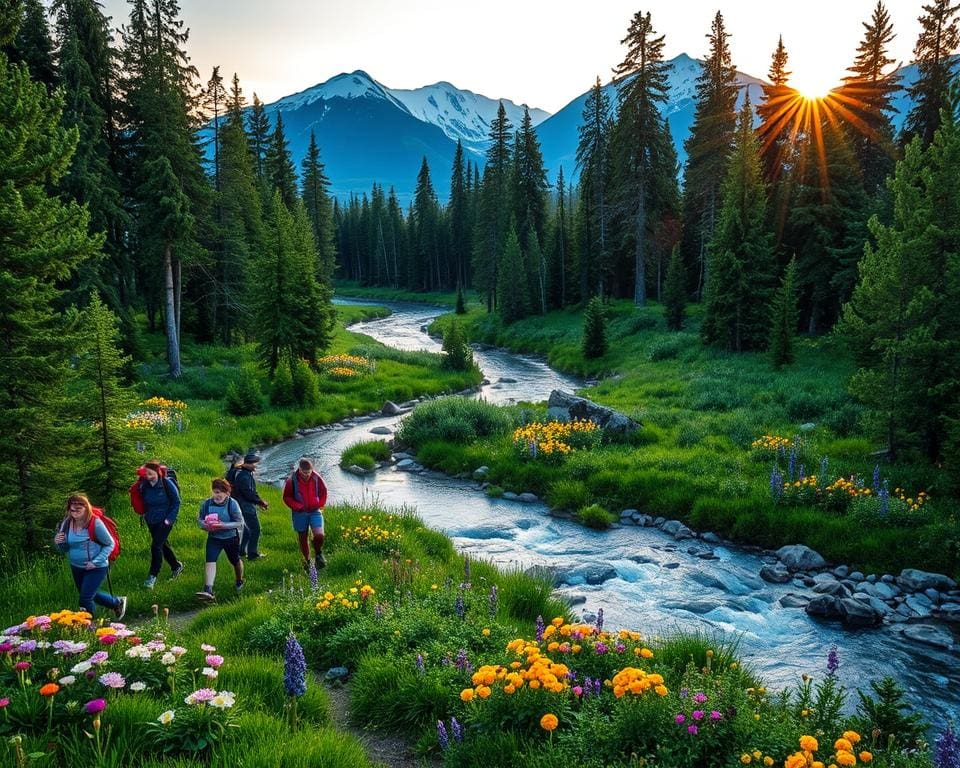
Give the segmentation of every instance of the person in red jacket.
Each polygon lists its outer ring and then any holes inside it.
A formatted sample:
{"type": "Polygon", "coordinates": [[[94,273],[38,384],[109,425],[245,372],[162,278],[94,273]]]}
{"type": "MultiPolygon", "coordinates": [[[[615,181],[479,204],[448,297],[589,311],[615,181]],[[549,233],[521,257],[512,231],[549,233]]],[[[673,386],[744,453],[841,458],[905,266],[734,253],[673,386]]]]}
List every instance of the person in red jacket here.
{"type": "Polygon", "coordinates": [[[308,572],[310,551],[308,537],[308,530],[312,533],[315,566],[319,570],[327,565],[323,553],[323,546],[325,538],[323,511],[327,498],[327,489],[323,480],[315,470],[310,460],[306,458],[301,458],[296,471],[287,478],[284,488],[283,501],[292,511],[292,525],[298,536],[300,550],[304,560],[303,568],[308,572]]]}

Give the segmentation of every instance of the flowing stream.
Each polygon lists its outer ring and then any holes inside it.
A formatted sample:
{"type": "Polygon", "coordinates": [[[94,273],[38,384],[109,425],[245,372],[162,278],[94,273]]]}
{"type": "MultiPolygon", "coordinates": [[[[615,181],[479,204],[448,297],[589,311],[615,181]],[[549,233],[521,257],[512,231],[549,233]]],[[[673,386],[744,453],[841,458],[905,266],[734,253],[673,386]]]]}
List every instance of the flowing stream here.
{"type": "MultiPolygon", "coordinates": [[[[742,659],[774,687],[793,685],[804,672],[819,677],[825,674],[827,653],[836,646],[841,660],[838,676],[849,689],[890,674],[906,688],[911,699],[934,723],[960,712],[960,666],[957,653],[910,641],[893,628],[850,630],[809,618],[802,608],[783,608],[778,600],[797,586],[769,584],[757,576],[763,563],[759,556],[725,544],[708,547],[697,541],[678,542],[658,529],[627,526],[600,533],[549,515],[546,505],[487,498],[475,483],[427,471],[420,473],[384,469],[362,478],[341,470],[338,463],[344,447],[377,437],[370,429],[383,426],[393,430],[402,417],[366,418],[299,436],[265,450],[258,474],[266,482],[280,482],[300,456],[310,457],[326,480],[332,502],[363,502],[375,499],[387,506],[414,508],[426,524],[448,534],[460,550],[507,567],[543,566],[557,573],[557,594],[573,602],[575,612],[604,611],[606,627],[627,627],[651,634],[699,630],[728,639],[739,638],[742,659]],[[713,551],[713,559],[704,559],[705,550],[713,551]]],[[[554,387],[572,391],[581,383],[549,368],[543,361],[497,349],[474,348],[475,358],[489,383],[483,386],[480,396],[493,403],[544,401],[554,387]]],[[[439,345],[422,328],[445,309],[378,301],[393,310],[389,318],[359,324],[352,328],[398,349],[439,351],[439,345]]]]}

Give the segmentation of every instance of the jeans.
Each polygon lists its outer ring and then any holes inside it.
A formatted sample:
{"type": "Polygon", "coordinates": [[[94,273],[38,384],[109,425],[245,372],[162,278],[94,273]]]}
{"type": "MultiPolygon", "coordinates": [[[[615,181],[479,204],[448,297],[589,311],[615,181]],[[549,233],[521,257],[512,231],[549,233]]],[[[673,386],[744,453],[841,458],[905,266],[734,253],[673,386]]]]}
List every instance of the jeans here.
{"type": "Polygon", "coordinates": [[[82,568],[71,565],[72,575],[79,593],[79,606],[93,616],[95,603],[99,605],[113,609],[118,607],[119,599],[98,590],[107,575],[108,568],[104,567],[89,569],[82,568]]]}
{"type": "Polygon", "coordinates": [[[250,509],[243,509],[242,514],[245,522],[245,526],[240,544],[240,555],[246,557],[256,557],[260,554],[258,546],[261,533],[261,528],[257,508],[253,507],[250,509]]]}
{"type": "Polygon", "coordinates": [[[159,574],[164,559],[169,565],[173,571],[181,564],[167,541],[172,526],[167,525],[162,521],[156,524],[146,523],[151,535],[151,559],[149,575],[155,577],[159,574]]]}

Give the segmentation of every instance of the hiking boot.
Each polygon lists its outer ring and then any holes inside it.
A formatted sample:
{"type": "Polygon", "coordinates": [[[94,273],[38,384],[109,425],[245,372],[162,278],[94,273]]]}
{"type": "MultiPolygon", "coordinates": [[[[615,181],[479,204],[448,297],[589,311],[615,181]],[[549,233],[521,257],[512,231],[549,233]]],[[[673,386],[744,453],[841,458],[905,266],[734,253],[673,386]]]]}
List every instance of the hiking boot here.
{"type": "Polygon", "coordinates": [[[235,583],[235,589],[237,593],[240,593],[243,589],[245,584],[245,580],[241,580],[235,583]]]}
{"type": "Polygon", "coordinates": [[[114,609],[116,616],[117,621],[121,621],[124,617],[127,609],[127,605],[128,599],[126,596],[121,596],[117,598],[118,600],[118,604],[114,609]]]}
{"type": "Polygon", "coordinates": [[[184,570],[185,566],[183,562],[179,562],[177,566],[173,569],[169,580],[173,580],[180,576],[184,570]]]}
{"type": "Polygon", "coordinates": [[[309,560],[305,560],[302,564],[302,568],[303,568],[305,574],[309,576],[311,568],[311,565],[309,560]]]}
{"type": "Polygon", "coordinates": [[[316,569],[319,570],[326,567],[326,560],[322,552],[318,552],[315,556],[314,560],[316,569]]]}
{"type": "Polygon", "coordinates": [[[213,602],[215,599],[214,593],[205,589],[195,593],[195,596],[199,599],[206,602],[213,602]]]}
{"type": "Polygon", "coordinates": [[[153,589],[156,583],[157,577],[154,575],[149,575],[145,581],[143,585],[146,589],[151,590],[153,589]]]}

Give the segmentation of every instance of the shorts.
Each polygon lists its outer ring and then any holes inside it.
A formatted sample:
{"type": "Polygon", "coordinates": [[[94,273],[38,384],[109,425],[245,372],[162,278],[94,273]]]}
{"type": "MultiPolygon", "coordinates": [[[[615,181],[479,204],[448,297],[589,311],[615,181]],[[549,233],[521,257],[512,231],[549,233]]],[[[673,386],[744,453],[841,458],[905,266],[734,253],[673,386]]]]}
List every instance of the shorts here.
{"type": "Polygon", "coordinates": [[[324,520],[322,512],[319,510],[308,512],[292,512],[292,522],[294,530],[299,533],[305,532],[309,529],[320,528],[324,528],[324,520]]]}
{"type": "Polygon", "coordinates": [[[240,536],[235,536],[225,539],[208,536],[206,544],[205,559],[205,563],[213,563],[217,561],[221,552],[225,552],[228,560],[232,565],[236,565],[240,559],[239,547],[240,541],[240,536]]]}

